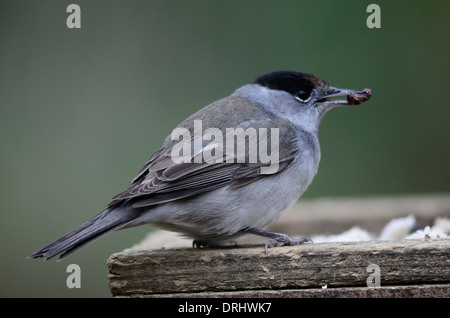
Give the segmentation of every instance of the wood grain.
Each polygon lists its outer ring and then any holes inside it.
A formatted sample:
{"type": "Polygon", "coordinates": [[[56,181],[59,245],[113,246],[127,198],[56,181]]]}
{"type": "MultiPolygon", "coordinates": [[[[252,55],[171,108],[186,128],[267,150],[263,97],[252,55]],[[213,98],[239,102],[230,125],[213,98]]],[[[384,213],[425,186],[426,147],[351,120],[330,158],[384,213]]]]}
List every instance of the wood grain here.
{"type": "Polygon", "coordinates": [[[214,292],[233,292],[237,293],[305,288],[320,288],[327,284],[327,288],[353,286],[367,286],[366,281],[369,275],[367,268],[371,263],[380,266],[381,285],[441,284],[450,283],[450,239],[433,239],[428,240],[375,241],[360,242],[307,244],[298,246],[273,248],[266,254],[262,245],[211,249],[133,250],[113,254],[108,261],[109,281],[111,291],[114,296],[136,296],[166,294],[214,292]]]}

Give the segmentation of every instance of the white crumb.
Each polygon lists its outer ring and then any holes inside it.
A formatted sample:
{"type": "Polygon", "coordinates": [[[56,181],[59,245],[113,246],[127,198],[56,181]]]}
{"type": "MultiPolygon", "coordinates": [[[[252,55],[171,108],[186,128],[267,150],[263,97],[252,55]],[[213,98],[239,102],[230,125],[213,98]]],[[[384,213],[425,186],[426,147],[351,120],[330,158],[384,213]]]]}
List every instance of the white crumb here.
{"type": "Polygon", "coordinates": [[[355,226],[350,229],[340,234],[334,235],[318,235],[311,237],[311,238],[314,243],[327,242],[341,242],[362,241],[366,241],[373,240],[375,237],[365,230],[357,226],[355,226]]]}
{"type": "Polygon", "coordinates": [[[414,227],[416,223],[416,218],[411,215],[406,217],[393,219],[385,226],[381,232],[379,239],[384,240],[399,240],[405,238],[411,231],[414,227]]]}

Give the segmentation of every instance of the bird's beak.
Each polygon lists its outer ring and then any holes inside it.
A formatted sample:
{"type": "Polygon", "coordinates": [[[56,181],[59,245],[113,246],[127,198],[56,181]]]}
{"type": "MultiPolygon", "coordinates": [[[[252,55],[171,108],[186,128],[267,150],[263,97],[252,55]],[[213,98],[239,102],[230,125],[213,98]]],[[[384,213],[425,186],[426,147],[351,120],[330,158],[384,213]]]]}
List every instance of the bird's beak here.
{"type": "Polygon", "coordinates": [[[331,106],[352,105],[357,105],[370,99],[371,95],[371,90],[367,88],[361,91],[345,89],[336,88],[332,87],[329,93],[319,100],[320,103],[331,106]],[[335,97],[339,97],[341,96],[346,96],[346,99],[335,99],[335,97]]]}

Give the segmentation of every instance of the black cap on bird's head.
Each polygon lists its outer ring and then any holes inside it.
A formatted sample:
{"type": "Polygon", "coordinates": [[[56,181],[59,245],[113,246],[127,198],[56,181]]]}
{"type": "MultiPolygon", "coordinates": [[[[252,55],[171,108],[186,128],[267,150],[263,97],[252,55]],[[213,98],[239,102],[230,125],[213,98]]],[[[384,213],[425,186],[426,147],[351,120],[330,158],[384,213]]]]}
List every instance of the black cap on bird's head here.
{"type": "Polygon", "coordinates": [[[257,78],[253,83],[258,84],[265,87],[276,90],[283,90],[293,95],[295,95],[300,89],[311,92],[316,86],[329,86],[328,83],[322,80],[311,74],[291,71],[278,71],[263,75],[257,78]]]}
{"type": "Polygon", "coordinates": [[[260,76],[251,83],[258,84],[264,87],[274,90],[281,90],[287,92],[292,95],[298,100],[303,103],[308,103],[311,101],[317,104],[318,103],[325,105],[335,106],[342,105],[356,105],[369,99],[371,95],[370,90],[366,89],[360,92],[353,90],[336,88],[331,86],[325,81],[311,74],[291,71],[277,71],[260,76]],[[347,100],[330,100],[329,97],[336,97],[338,96],[347,96],[347,100]]]}

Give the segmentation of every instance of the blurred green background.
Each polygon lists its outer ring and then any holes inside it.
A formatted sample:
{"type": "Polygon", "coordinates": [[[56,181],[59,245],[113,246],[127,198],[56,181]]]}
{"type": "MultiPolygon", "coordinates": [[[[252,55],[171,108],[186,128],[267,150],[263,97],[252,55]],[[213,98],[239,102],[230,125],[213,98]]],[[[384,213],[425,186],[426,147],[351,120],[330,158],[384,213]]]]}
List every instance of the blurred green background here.
{"type": "Polygon", "coordinates": [[[449,105],[450,1],[364,1],[360,0],[282,1],[60,1],[0,1],[0,161],[1,225],[0,297],[110,297],[107,281],[106,261],[109,256],[140,241],[151,228],[143,227],[111,234],[61,262],[24,259],[27,255],[102,211],[112,196],[126,188],[139,169],[180,121],[208,103],[228,95],[240,86],[265,73],[277,70],[294,70],[312,73],[338,87],[355,89],[372,88],[373,98],[364,105],[336,110],[324,117],[320,131],[322,158],[319,173],[303,198],[420,194],[450,191],[449,105]],[[381,30],[366,27],[367,7],[372,2],[381,6],[381,30]],[[81,6],[81,29],[68,29],[66,7],[74,2],[81,6]],[[68,289],[66,267],[72,263],[81,265],[81,289],[68,289]]]}

